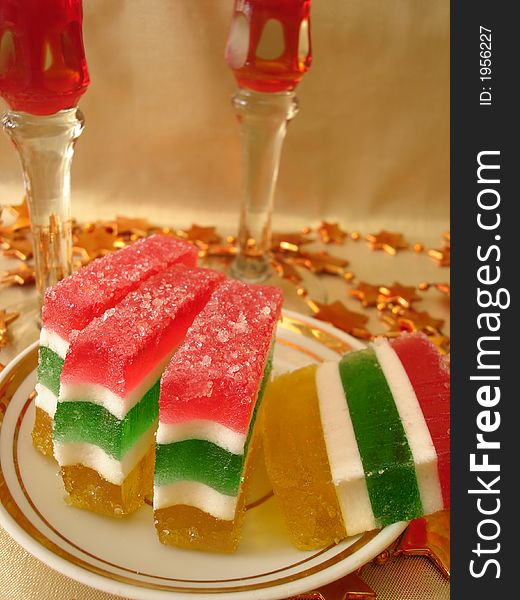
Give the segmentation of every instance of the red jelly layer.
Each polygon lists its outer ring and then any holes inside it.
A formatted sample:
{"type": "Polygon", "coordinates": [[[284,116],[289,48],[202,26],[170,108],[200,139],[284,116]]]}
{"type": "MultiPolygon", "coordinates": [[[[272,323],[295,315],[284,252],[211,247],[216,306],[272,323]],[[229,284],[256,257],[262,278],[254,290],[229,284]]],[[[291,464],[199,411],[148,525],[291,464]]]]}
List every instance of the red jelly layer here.
{"type": "Polygon", "coordinates": [[[172,265],[178,263],[194,267],[197,260],[197,250],[193,245],[164,236],[156,235],[138,241],[127,247],[95,261],[74,274],[61,281],[46,291],[42,313],[42,326],[68,340],[73,330],[81,330],[95,318],[114,306],[131,291],[136,289],[144,280],[172,265]]]}
{"type": "Polygon", "coordinates": [[[444,508],[449,508],[450,504],[450,376],[446,361],[438,352],[433,344],[423,334],[413,334],[400,336],[393,341],[392,345],[405,369],[413,387],[428,427],[438,458],[438,471],[444,504],[444,508]]]}
{"type": "Polygon", "coordinates": [[[270,287],[249,285],[235,281],[227,281],[219,286],[204,309],[195,320],[188,332],[184,343],[174,356],[163,376],[161,383],[160,410],[160,421],[166,423],[179,423],[199,419],[215,421],[239,433],[247,432],[275,330],[280,314],[283,296],[281,291],[270,287]]]}
{"type": "Polygon", "coordinates": [[[82,39],[82,0],[9,0],[0,2],[0,93],[11,109],[39,115],[47,115],[76,106],[89,84],[89,77],[82,39]]]}
{"type": "Polygon", "coordinates": [[[229,43],[226,52],[226,60],[233,71],[239,87],[264,92],[281,92],[293,90],[310,66],[312,57],[310,39],[310,14],[311,0],[236,0],[230,37],[231,42],[235,26],[239,27],[237,20],[246,19],[248,23],[249,41],[243,64],[237,65],[235,59],[231,57],[231,48],[233,44],[229,43]],[[281,53],[273,58],[267,51],[267,58],[262,49],[262,36],[270,37],[264,31],[273,25],[274,20],[275,26],[281,34],[281,53]]]}
{"type": "Polygon", "coordinates": [[[123,397],[173,352],[174,348],[182,341],[188,328],[206,303],[216,285],[225,278],[223,274],[206,269],[190,269],[182,265],[176,265],[148,279],[136,290],[128,295],[116,306],[94,320],[74,338],[68,350],[61,377],[61,384],[98,384],[123,397]]]}

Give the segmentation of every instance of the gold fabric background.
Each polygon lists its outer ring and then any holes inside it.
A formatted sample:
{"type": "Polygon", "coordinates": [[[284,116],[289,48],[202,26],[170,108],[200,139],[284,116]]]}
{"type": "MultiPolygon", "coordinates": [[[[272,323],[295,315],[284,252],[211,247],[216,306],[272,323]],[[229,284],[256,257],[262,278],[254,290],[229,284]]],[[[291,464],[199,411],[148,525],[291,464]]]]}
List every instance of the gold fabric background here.
{"type": "MultiPolygon", "coordinates": [[[[449,188],[449,1],[443,0],[314,0],[312,11],[313,66],[298,89],[301,111],[288,130],[277,191],[275,227],[311,224],[322,218],[339,219],[347,228],[384,225],[416,230],[439,222],[436,233],[448,224],[449,188]]],[[[112,217],[116,213],[144,215],[164,224],[186,225],[194,221],[219,224],[235,230],[240,196],[239,131],[229,99],[236,86],[223,57],[233,0],[84,0],[84,36],[92,82],[80,105],[86,117],[86,129],[78,142],[73,171],[73,214],[80,218],[112,217]]],[[[18,202],[23,192],[17,156],[3,134],[0,138],[0,202],[18,202]]]]}

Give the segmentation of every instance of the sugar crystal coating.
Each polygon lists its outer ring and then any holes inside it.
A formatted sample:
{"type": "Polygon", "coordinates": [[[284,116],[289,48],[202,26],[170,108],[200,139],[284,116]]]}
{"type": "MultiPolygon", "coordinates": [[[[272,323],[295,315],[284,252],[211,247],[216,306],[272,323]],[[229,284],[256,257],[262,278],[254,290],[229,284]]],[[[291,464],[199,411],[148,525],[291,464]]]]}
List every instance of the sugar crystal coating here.
{"type": "Polygon", "coordinates": [[[193,322],[182,346],[173,358],[163,376],[161,385],[160,420],[166,423],[179,423],[195,419],[213,420],[241,433],[247,432],[250,420],[276,324],[280,314],[282,294],[278,289],[262,286],[253,286],[234,281],[227,281],[219,286],[204,309],[193,322]]]}
{"type": "Polygon", "coordinates": [[[219,273],[205,269],[190,269],[182,265],[176,265],[148,279],[136,290],[127,295],[119,304],[91,322],[83,331],[74,336],[62,371],[61,384],[85,383],[102,385],[122,398],[140,382],[181,340],[196,314],[200,311],[212,289],[224,276],[219,273]]]}
{"type": "Polygon", "coordinates": [[[175,263],[180,263],[190,266],[195,266],[197,258],[197,249],[187,242],[160,235],[155,235],[136,242],[120,250],[94,261],[79,271],[64,279],[46,291],[42,313],[42,327],[54,331],[67,341],[74,330],[81,330],[94,318],[99,316],[109,308],[114,306],[129,292],[136,289],[143,280],[175,263]]]}

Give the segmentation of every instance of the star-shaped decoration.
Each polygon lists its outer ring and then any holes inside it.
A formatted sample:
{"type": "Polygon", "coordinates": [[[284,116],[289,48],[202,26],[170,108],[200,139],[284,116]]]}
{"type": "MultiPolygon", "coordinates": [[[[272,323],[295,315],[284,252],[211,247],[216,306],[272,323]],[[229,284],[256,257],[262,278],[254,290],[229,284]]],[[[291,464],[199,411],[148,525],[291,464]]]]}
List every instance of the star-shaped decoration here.
{"type": "Polygon", "coordinates": [[[357,286],[350,291],[350,295],[351,295],[361,301],[362,305],[365,307],[370,307],[375,306],[379,303],[380,299],[380,294],[379,290],[380,286],[376,284],[375,285],[371,284],[361,281],[357,286]]]}
{"type": "Polygon", "coordinates": [[[19,259],[25,261],[33,256],[32,242],[28,239],[16,239],[2,242],[2,247],[4,248],[3,255],[9,257],[14,257],[19,259]]]}
{"type": "Polygon", "coordinates": [[[113,224],[119,236],[120,235],[135,235],[137,238],[146,236],[154,227],[147,219],[141,218],[127,218],[127,217],[118,215],[113,224]]]}
{"type": "Polygon", "coordinates": [[[327,244],[343,244],[348,235],[344,230],[342,230],[338,223],[331,223],[324,221],[322,221],[317,229],[322,241],[327,244]]]}
{"type": "Polygon", "coordinates": [[[182,230],[178,232],[179,236],[200,246],[205,247],[209,246],[211,244],[216,244],[220,243],[222,238],[216,231],[216,227],[212,226],[200,226],[193,223],[189,230],[182,230]]]}
{"type": "Polygon", "coordinates": [[[395,255],[400,250],[407,249],[409,245],[405,240],[402,234],[398,233],[389,232],[385,230],[381,230],[378,234],[367,234],[365,239],[369,242],[369,246],[374,250],[382,250],[391,255],[395,255]]]}
{"type": "Polygon", "coordinates": [[[73,236],[74,242],[74,251],[82,257],[86,262],[102,256],[112,251],[118,247],[119,240],[116,233],[113,228],[102,223],[95,223],[87,226],[73,236]]]}
{"type": "Polygon", "coordinates": [[[14,285],[16,284],[22,286],[34,283],[35,279],[35,273],[34,268],[22,263],[20,266],[14,269],[3,272],[0,276],[0,283],[10,285],[14,285]]]}
{"type": "Polygon", "coordinates": [[[30,228],[30,222],[28,206],[26,197],[24,199],[21,205],[16,205],[12,207],[16,212],[17,216],[15,221],[11,227],[14,232],[30,228]]]}
{"type": "Polygon", "coordinates": [[[351,311],[340,301],[335,301],[329,304],[323,304],[313,301],[308,301],[309,306],[315,312],[314,317],[323,321],[328,322],[342,330],[358,338],[365,339],[372,339],[371,333],[367,330],[365,326],[368,320],[367,316],[363,314],[351,311]]]}
{"type": "Polygon", "coordinates": [[[436,282],[435,287],[438,291],[447,296],[450,297],[451,292],[451,288],[449,283],[437,283],[436,282]]]}
{"type": "Polygon", "coordinates": [[[4,346],[8,343],[8,326],[14,321],[18,318],[20,313],[16,312],[8,313],[4,309],[0,309],[0,348],[4,346]]]}
{"type": "Polygon", "coordinates": [[[315,274],[325,273],[329,274],[343,276],[344,270],[349,264],[347,260],[331,255],[326,252],[300,252],[298,256],[289,259],[295,264],[303,266],[315,274]]]}
{"type": "Polygon", "coordinates": [[[422,282],[417,286],[421,291],[425,291],[429,290],[432,286],[436,289],[441,293],[449,298],[451,293],[451,287],[449,283],[434,283],[422,282]]]}
{"type": "Polygon", "coordinates": [[[412,556],[426,556],[431,559],[443,574],[448,578],[450,577],[450,522],[449,511],[441,511],[431,515],[412,521],[400,540],[395,552],[395,556],[403,555],[412,556]]]}
{"type": "Polygon", "coordinates": [[[302,281],[302,277],[294,266],[287,262],[281,254],[278,253],[273,255],[272,259],[273,265],[276,271],[280,277],[289,281],[297,285],[302,281]]]}
{"type": "Polygon", "coordinates": [[[445,355],[450,353],[450,338],[441,334],[437,335],[431,335],[428,337],[429,341],[435,345],[440,353],[445,355]]]}
{"type": "Polygon", "coordinates": [[[383,303],[388,304],[397,304],[405,308],[409,308],[412,304],[414,302],[421,300],[421,297],[416,294],[416,288],[413,286],[404,286],[397,282],[396,282],[391,286],[380,286],[379,291],[382,296],[383,303]]]}
{"type": "Polygon", "coordinates": [[[381,319],[390,327],[390,333],[408,331],[408,332],[421,331],[430,335],[437,335],[441,333],[441,329],[444,324],[444,320],[432,317],[428,312],[424,311],[419,312],[411,309],[406,310],[381,314],[381,319]]]}
{"type": "Polygon", "coordinates": [[[280,251],[292,253],[296,253],[299,252],[301,246],[313,242],[313,238],[308,236],[308,231],[306,230],[300,232],[273,232],[271,239],[271,249],[274,251],[280,251]]]}
{"type": "Polygon", "coordinates": [[[449,267],[451,260],[451,253],[450,246],[446,246],[442,249],[432,249],[428,250],[428,256],[435,260],[439,266],[444,267],[449,267]]]}

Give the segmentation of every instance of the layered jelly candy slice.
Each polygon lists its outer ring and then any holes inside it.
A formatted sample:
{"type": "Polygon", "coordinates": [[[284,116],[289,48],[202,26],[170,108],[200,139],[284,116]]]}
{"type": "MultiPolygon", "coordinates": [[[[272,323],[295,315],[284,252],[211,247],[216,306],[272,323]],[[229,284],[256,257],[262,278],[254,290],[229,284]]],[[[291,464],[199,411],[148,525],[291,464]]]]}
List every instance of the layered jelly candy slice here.
{"type": "Polygon", "coordinates": [[[327,362],[315,367],[315,376],[309,377],[305,370],[286,375],[280,384],[275,380],[268,396],[264,413],[266,459],[275,494],[280,500],[292,538],[299,548],[315,548],[336,542],[342,527],[346,535],[352,535],[447,508],[449,495],[446,465],[449,461],[449,375],[443,359],[427,339],[420,335],[404,335],[391,344],[381,339],[366,349],[345,355],[339,363],[327,362]],[[290,405],[290,390],[293,386],[299,391],[300,403],[293,407],[294,416],[285,415],[286,437],[289,441],[305,428],[315,432],[310,445],[300,440],[299,447],[285,447],[279,439],[280,406],[290,405]],[[302,506],[312,502],[303,495],[310,489],[313,502],[329,508],[332,521],[325,526],[314,524],[310,518],[301,523],[302,506]],[[322,437],[327,461],[320,469],[321,476],[310,472],[307,465],[315,464],[321,445],[316,442],[315,436],[322,437]],[[328,497],[333,488],[341,511],[335,511],[323,499],[328,497]],[[293,463],[292,477],[286,481],[282,475],[291,472],[287,463],[293,463]],[[305,378],[309,391],[301,391],[301,381],[305,378]],[[288,494],[289,481],[299,481],[288,494]]]}
{"type": "MultiPolygon", "coordinates": [[[[159,380],[163,370],[194,319],[206,303],[216,285],[225,278],[223,274],[205,269],[191,269],[178,264],[148,279],[115,307],[94,320],[73,338],[62,371],[60,393],[54,424],[54,453],[61,467],[70,503],[114,515],[112,504],[105,505],[101,494],[91,494],[91,485],[81,485],[84,478],[72,477],[69,469],[80,466],[94,471],[110,485],[135,488],[126,484],[126,479],[152,447],[158,412],[159,380]]],[[[120,506],[116,516],[127,514],[138,501],[122,493],[128,504],[120,506]]],[[[152,483],[151,474],[140,479],[152,483]]],[[[149,489],[140,491],[141,500],[149,489]]]]}
{"type": "Polygon", "coordinates": [[[205,308],[195,320],[182,346],[172,359],[162,379],[161,386],[159,425],[157,435],[154,498],[155,521],[160,540],[164,543],[206,550],[233,551],[238,544],[245,494],[243,483],[256,446],[253,424],[271,368],[273,340],[282,301],[281,292],[273,288],[249,285],[234,281],[226,281],[218,287],[205,308]]]}
{"type": "Polygon", "coordinates": [[[155,235],[138,241],[133,244],[99,259],[47,290],[44,298],[37,378],[36,418],[33,433],[33,445],[47,455],[52,455],[52,441],[48,434],[52,426],[58,396],[63,363],[73,332],[80,331],[94,319],[113,307],[148,278],[174,264],[184,264],[191,267],[196,265],[197,251],[193,245],[164,236],[155,235]]]}

